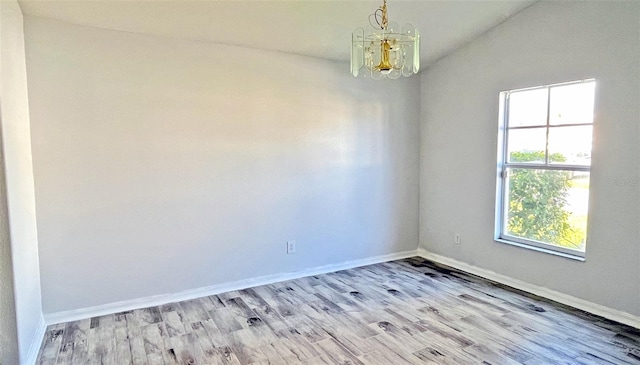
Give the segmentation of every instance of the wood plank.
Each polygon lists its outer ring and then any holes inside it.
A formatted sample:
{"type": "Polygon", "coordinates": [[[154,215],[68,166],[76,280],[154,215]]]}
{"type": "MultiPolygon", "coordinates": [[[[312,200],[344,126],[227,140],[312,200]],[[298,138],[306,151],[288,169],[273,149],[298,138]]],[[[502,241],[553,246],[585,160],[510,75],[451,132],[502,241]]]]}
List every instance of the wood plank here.
{"type": "Polygon", "coordinates": [[[285,330],[277,331],[276,333],[280,342],[301,361],[320,356],[320,354],[317,349],[308,342],[301,333],[294,328],[289,328],[285,330]]]}
{"type": "Polygon", "coordinates": [[[202,322],[196,322],[191,324],[193,334],[198,345],[202,351],[206,360],[212,362],[212,363],[217,362],[217,355],[216,348],[208,334],[202,322]]]}
{"type": "Polygon", "coordinates": [[[141,326],[149,324],[157,323],[162,321],[162,318],[159,307],[151,307],[149,308],[137,309],[133,311],[141,326]]]}
{"type": "Polygon", "coordinates": [[[178,337],[187,334],[187,323],[183,322],[183,317],[176,311],[167,311],[162,313],[163,320],[166,330],[167,336],[172,337],[178,337]]]}
{"type": "Polygon", "coordinates": [[[63,347],[65,343],[72,346],[72,356],[70,361],[59,356],[57,362],[63,364],[67,361],[66,364],[84,364],[88,362],[88,346],[87,341],[91,323],[91,319],[86,319],[69,324],[65,327],[66,331],[63,340],[63,347]]]}
{"type": "Polygon", "coordinates": [[[169,358],[165,358],[165,362],[180,364],[180,365],[187,364],[193,364],[204,363],[204,355],[197,343],[196,336],[192,333],[187,333],[187,334],[168,337],[164,337],[164,345],[169,358]]]}
{"type": "Polygon", "coordinates": [[[120,364],[124,365],[133,364],[130,343],[128,335],[126,316],[124,313],[118,313],[114,315],[114,328],[115,350],[115,360],[116,364],[120,364]]]}
{"type": "Polygon", "coordinates": [[[245,328],[238,320],[234,315],[234,311],[227,307],[223,307],[209,312],[209,316],[219,330],[223,333],[227,334],[245,328]]]}
{"type": "Polygon", "coordinates": [[[185,325],[206,320],[210,318],[199,300],[189,300],[178,303],[184,314],[184,318],[181,319],[185,324],[185,325]]]}
{"type": "Polygon", "coordinates": [[[48,327],[45,333],[41,350],[40,351],[37,363],[47,365],[51,365],[56,363],[57,357],[61,347],[64,333],[65,324],[56,324],[48,327]]]}
{"type": "Polygon", "coordinates": [[[115,348],[115,329],[114,314],[92,318],[87,342],[88,346],[88,359],[87,363],[92,364],[102,364],[106,365],[111,364],[116,364],[115,357],[116,353],[115,348]]]}
{"type": "Polygon", "coordinates": [[[141,333],[144,345],[145,353],[149,362],[153,364],[159,364],[164,363],[165,352],[164,339],[166,330],[163,323],[152,323],[141,328],[141,333]]]}
{"type": "Polygon", "coordinates": [[[317,343],[318,347],[322,350],[329,360],[330,360],[335,364],[343,364],[364,365],[364,363],[351,353],[343,346],[336,341],[332,338],[324,340],[317,343]]]}
{"type": "Polygon", "coordinates": [[[449,348],[438,343],[430,343],[424,348],[413,353],[417,358],[425,362],[447,365],[470,364],[477,364],[482,363],[480,359],[473,357],[469,354],[458,351],[454,348],[449,348]]]}
{"type": "Polygon", "coordinates": [[[144,341],[142,336],[141,327],[139,323],[138,318],[132,311],[124,313],[126,319],[127,325],[127,335],[129,339],[129,343],[130,347],[132,363],[135,365],[143,364],[147,364],[147,360],[146,353],[144,347],[144,341]]]}

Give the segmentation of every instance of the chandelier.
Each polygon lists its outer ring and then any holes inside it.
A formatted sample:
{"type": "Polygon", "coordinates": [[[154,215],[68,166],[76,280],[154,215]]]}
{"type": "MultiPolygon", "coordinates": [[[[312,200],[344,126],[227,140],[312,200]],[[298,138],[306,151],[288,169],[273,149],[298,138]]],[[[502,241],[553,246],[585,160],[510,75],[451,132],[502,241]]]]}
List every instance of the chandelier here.
{"type": "Polygon", "coordinates": [[[388,22],[386,0],[384,0],[384,4],[369,16],[369,23],[373,29],[366,34],[364,28],[357,28],[352,34],[351,61],[351,72],[354,77],[361,75],[377,80],[386,78],[397,79],[402,75],[406,77],[416,74],[419,70],[420,57],[419,48],[420,38],[418,30],[410,24],[404,24],[401,29],[396,22],[388,22]]]}

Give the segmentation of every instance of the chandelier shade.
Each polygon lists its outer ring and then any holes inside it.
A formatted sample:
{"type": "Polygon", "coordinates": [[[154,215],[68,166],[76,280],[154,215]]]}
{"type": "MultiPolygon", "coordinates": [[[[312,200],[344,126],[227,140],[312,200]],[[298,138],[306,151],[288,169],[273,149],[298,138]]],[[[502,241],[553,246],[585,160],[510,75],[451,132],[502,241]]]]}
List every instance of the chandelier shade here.
{"type": "Polygon", "coordinates": [[[386,78],[396,79],[402,76],[408,77],[418,72],[420,65],[420,36],[418,30],[410,24],[405,24],[400,28],[396,22],[388,22],[386,0],[382,6],[369,16],[370,29],[367,33],[364,28],[356,28],[352,34],[351,53],[351,73],[354,77],[363,76],[378,80],[386,78]]]}

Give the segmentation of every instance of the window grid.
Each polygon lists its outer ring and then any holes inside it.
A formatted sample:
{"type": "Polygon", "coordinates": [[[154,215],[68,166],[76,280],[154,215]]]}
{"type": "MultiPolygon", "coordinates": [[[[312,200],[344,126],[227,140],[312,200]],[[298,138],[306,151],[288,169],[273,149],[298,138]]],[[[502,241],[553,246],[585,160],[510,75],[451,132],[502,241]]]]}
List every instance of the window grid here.
{"type": "Polygon", "coordinates": [[[551,90],[556,87],[594,82],[594,79],[589,79],[571,82],[503,92],[504,106],[503,115],[500,122],[504,126],[500,127],[504,132],[501,149],[502,153],[499,172],[499,186],[500,200],[497,206],[497,226],[496,239],[510,243],[514,243],[521,246],[539,248],[543,250],[558,253],[564,256],[584,258],[586,252],[525,238],[509,235],[506,230],[508,215],[509,194],[508,177],[508,171],[514,169],[551,170],[579,172],[590,172],[590,165],[581,165],[558,163],[550,163],[549,158],[549,135],[551,130],[557,128],[588,126],[593,126],[593,121],[586,123],[551,124],[551,90]],[[547,89],[546,117],[545,124],[541,125],[509,126],[510,97],[514,92],[531,91],[538,89],[547,89]],[[545,128],[544,163],[514,162],[509,162],[509,132],[514,130],[540,129],[545,128]]]}

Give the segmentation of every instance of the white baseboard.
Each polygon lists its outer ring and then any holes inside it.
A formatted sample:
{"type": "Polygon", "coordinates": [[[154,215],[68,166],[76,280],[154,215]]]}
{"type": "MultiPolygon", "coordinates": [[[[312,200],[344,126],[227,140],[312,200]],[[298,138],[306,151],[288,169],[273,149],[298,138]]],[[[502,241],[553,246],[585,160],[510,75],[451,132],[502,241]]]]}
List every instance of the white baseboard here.
{"type": "Polygon", "coordinates": [[[418,256],[418,250],[401,252],[371,257],[369,258],[346,261],[338,263],[314,267],[293,272],[281,273],[210,286],[193,289],[177,293],[173,293],[147,297],[67,311],[45,314],[44,321],[48,325],[67,322],[131,310],[198,298],[211,295],[289,280],[332,272],[389,261],[418,256]]]}
{"type": "Polygon", "coordinates": [[[542,287],[487,270],[450,258],[432,253],[422,249],[402,252],[314,267],[293,272],[281,273],[193,289],[177,293],[173,293],[147,297],[67,311],[46,314],[41,322],[39,330],[29,351],[29,364],[34,364],[47,325],[67,322],[136,309],[154,306],[228,292],[273,283],[348,269],[363,266],[417,256],[515,288],[612,320],[640,329],[640,317],[542,287]]]}
{"type": "Polygon", "coordinates": [[[481,268],[453,259],[447,257],[432,253],[420,248],[418,251],[418,255],[428,260],[438,263],[487,279],[521,290],[597,315],[621,323],[640,329],[640,317],[621,311],[597,304],[559,292],[546,288],[535,285],[481,268]]]}
{"type": "Polygon", "coordinates": [[[43,342],[47,326],[45,320],[43,316],[41,316],[39,321],[28,351],[26,359],[22,359],[20,363],[31,365],[36,363],[40,348],[43,342]]]}

